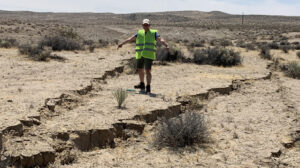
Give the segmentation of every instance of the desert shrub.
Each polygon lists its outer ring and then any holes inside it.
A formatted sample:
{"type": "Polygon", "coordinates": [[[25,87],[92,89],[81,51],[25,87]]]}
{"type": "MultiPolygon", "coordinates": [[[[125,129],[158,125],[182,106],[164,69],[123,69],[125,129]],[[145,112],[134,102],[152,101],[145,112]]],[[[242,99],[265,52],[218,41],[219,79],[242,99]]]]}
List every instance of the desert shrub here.
{"type": "Polygon", "coordinates": [[[223,47],[215,47],[213,48],[209,48],[195,51],[194,54],[193,62],[197,64],[208,64],[220,66],[232,66],[241,64],[242,60],[242,59],[239,52],[235,52],[234,50],[225,48],[223,47]]]}
{"type": "Polygon", "coordinates": [[[246,49],[249,50],[255,50],[256,48],[256,46],[252,43],[247,43],[245,46],[246,49]]]}
{"type": "Polygon", "coordinates": [[[51,47],[53,51],[69,50],[69,51],[73,50],[77,50],[81,49],[81,46],[78,40],[72,38],[61,36],[54,36],[50,37],[46,37],[42,40],[39,43],[39,45],[42,49],[45,46],[51,47]]]}
{"type": "Polygon", "coordinates": [[[154,143],[159,146],[178,147],[193,146],[191,145],[199,144],[207,142],[208,138],[208,133],[206,125],[204,118],[204,115],[193,112],[187,112],[177,117],[169,119],[162,119],[159,124],[157,130],[155,134],[155,139],[154,143]]]}
{"type": "Polygon", "coordinates": [[[100,49],[101,47],[105,47],[109,45],[109,42],[106,40],[100,39],[98,40],[100,49]]]}
{"type": "Polygon", "coordinates": [[[294,44],[294,49],[296,50],[300,50],[300,44],[296,44],[295,46],[294,44]]]}
{"type": "Polygon", "coordinates": [[[75,39],[79,38],[79,36],[77,32],[73,29],[62,29],[58,31],[58,35],[66,38],[75,39]]]}
{"type": "Polygon", "coordinates": [[[89,46],[94,44],[95,42],[92,40],[83,40],[82,44],[83,42],[83,45],[88,45],[89,46]]]}
{"type": "Polygon", "coordinates": [[[119,88],[115,90],[114,89],[113,93],[112,93],[118,104],[118,108],[121,109],[122,105],[126,99],[128,95],[125,89],[119,88]]]}
{"type": "Polygon", "coordinates": [[[290,45],[290,42],[286,41],[281,41],[280,44],[281,46],[286,45],[290,45]]]}
{"type": "Polygon", "coordinates": [[[219,44],[218,40],[217,39],[213,39],[208,43],[212,46],[215,46],[219,44]]]}
{"type": "Polygon", "coordinates": [[[17,42],[16,39],[8,38],[6,39],[0,39],[0,48],[9,48],[17,46],[17,42]]]}
{"type": "Polygon", "coordinates": [[[91,53],[95,51],[94,50],[96,46],[93,44],[91,45],[89,45],[89,50],[91,53]]]}
{"type": "Polygon", "coordinates": [[[204,47],[205,41],[206,40],[196,40],[194,41],[189,43],[188,46],[191,47],[204,47]]]}
{"type": "Polygon", "coordinates": [[[284,45],[280,47],[281,49],[284,53],[288,53],[291,48],[289,45],[284,45]]]}
{"type": "Polygon", "coordinates": [[[239,40],[236,42],[236,46],[242,48],[246,48],[245,42],[243,40],[239,40]]]}
{"type": "Polygon", "coordinates": [[[158,47],[157,50],[156,55],[156,59],[161,62],[168,62],[183,61],[184,59],[184,57],[182,51],[178,48],[174,46],[170,46],[169,51],[168,53],[164,47],[158,47]]]}
{"type": "Polygon", "coordinates": [[[290,62],[289,62],[286,67],[286,71],[285,72],[287,76],[297,79],[300,79],[300,64],[299,66],[298,62],[294,61],[290,62]]]}
{"type": "Polygon", "coordinates": [[[51,53],[52,52],[41,49],[39,46],[34,46],[27,44],[19,46],[19,50],[20,54],[22,54],[26,55],[31,59],[35,60],[36,61],[46,61],[49,57],[50,59],[51,54],[51,53]]]}
{"type": "Polygon", "coordinates": [[[297,52],[297,55],[300,60],[300,52],[297,52]]]}
{"type": "Polygon", "coordinates": [[[270,53],[270,48],[267,46],[262,46],[260,50],[260,56],[261,58],[271,60],[272,59],[272,55],[270,53]]]}
{"type": "Polygon", "coordinates": [[[228,46],[232,46],[234,44],[229,40],[225,39],[221,39],[219,43],[220,43],[220,45],[224,47],[228,46]]]}
{"type": "Polygon", "coordinates": [[[190,100],[189,109],[194,110],[199,110],[203,108],[203,102],[198,98],[191,98],[190,100]]]}
{"type": "Polygon", "coordinates": [[[271,42],[273,43],[268,43],[268,48],[273,49],[279,49],[279,45],[275,42],[271,42]]]}

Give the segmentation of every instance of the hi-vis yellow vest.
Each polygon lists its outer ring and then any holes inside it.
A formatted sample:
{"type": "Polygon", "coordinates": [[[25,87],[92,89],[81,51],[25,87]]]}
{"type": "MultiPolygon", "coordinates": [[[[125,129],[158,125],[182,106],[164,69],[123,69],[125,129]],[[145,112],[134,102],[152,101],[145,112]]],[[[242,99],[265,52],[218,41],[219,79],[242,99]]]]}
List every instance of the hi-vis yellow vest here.
{"type": "Polygon", "coordinates": [[[156,45],[155,32],[157,32],[157,30],[151,29],[146,33],[146,35],[144,30],[139,30],[137,35],[136,44],[136,59],[141,59],[141,57],[142,57],[154,60],[156,59],[156,45]]]}

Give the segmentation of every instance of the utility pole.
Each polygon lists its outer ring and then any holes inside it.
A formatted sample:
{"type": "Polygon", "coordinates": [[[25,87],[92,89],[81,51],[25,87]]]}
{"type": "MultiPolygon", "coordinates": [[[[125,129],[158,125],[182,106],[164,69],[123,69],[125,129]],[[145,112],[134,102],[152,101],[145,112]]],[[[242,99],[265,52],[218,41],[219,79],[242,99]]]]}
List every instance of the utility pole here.
{"type": "Polygon", "coordinates": [[[244,23],[244,11],[242,14],[242,26],[244,23]]]}

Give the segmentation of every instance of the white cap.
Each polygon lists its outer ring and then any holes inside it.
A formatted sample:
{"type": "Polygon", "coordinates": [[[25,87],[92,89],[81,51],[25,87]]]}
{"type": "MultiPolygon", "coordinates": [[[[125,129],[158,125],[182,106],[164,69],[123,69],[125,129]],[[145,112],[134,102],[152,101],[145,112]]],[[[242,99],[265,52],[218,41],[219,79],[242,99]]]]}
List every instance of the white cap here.
{"type": "Polygon", "coordinates": [[[144,19],[143,22],[143,24],[147,24],[150,25],[150,20],[148,19],[144,19]]]}

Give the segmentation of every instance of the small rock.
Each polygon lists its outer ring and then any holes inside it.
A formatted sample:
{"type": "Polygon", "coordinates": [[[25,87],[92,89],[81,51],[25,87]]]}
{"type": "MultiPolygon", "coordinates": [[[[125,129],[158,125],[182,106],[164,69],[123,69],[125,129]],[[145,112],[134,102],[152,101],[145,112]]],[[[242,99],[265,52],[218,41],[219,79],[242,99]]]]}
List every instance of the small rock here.
{"type": "Polygon", "coordinates": [[[7,102],[13,102],[13,100],[7,100],[7,102]]]}
{"type": "Polygon", "coordinates": [[[271,157],[275,157],[279,158],[281,156],[282,152],[281,150],[276,150],[275,152],[271,152],[271,157]]]}
{"type": "Polygon", "coordinates": [[[293,147],[294,143],[294,141],[292,137],[290,136],[285,136],[281,138],[281,142],[284,147],[289,148],[293,147]]]}

